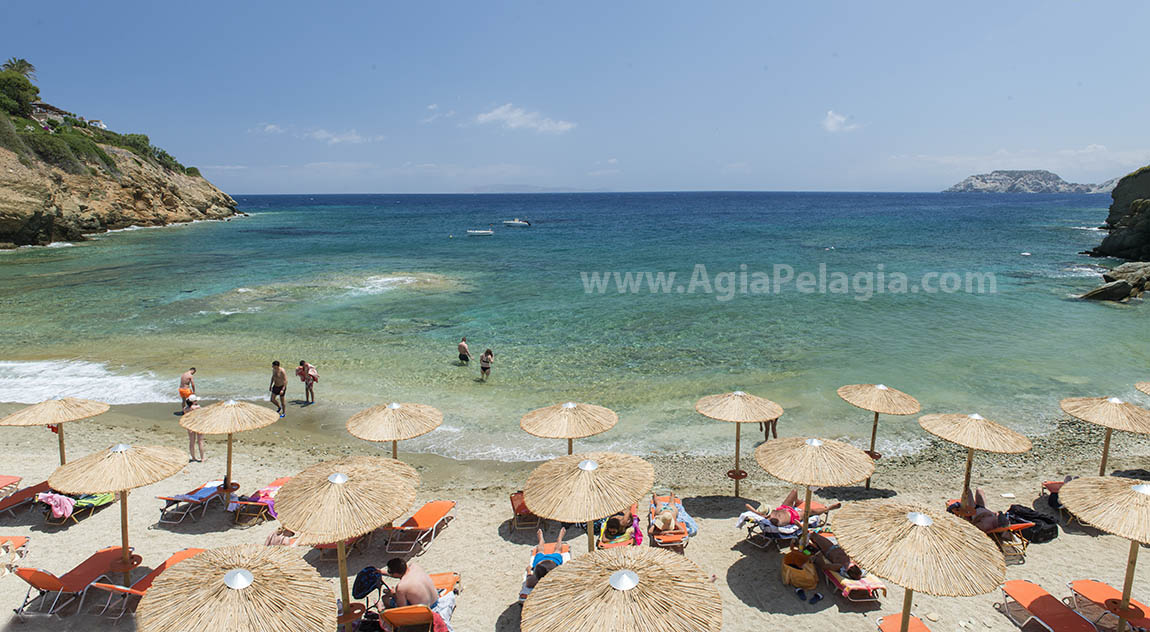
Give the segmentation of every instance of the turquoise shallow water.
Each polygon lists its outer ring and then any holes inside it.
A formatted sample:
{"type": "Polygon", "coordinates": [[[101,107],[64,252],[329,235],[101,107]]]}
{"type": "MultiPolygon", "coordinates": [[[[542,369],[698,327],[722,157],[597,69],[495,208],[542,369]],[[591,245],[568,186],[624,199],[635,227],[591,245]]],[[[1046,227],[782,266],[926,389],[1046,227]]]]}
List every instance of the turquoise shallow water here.
{"type": "MultiPolygon", "coordinates": [[[[403,196],[240,196],[240,206],[252,216],[232,221],[119,232],[73,246],[0,252],[0,291],[5,325],[0,331],[0,401],[34,401],[56,394],[82,394],[120,403],[175,400],[174,383],[182,369],[195,364],[204,395],[258,397],[266,390],[268,363],[278,358],[290,367],[305,358],[320,367],[320,404],[339,408],[325,428],[338,433],[343,410],[394,399],[435,404],[447,413],[446,428],[410,446],[455,457],[538,458],[563,449],[523,435],[516,421],[528,409],[570,399],[592,401],[620,411],[620,427],[584,445],[641,451],[730,452],[731,427],[699,418],[691,406],[702,395],[739,388],[770,397],[787,408],[779,430],[861,440],[869,433],[869,417],[838,399],[834,388],[847,383],[882,382],[918,396],[926,412],[978,412],[1030,432],[1040,432],[1056,415],[1060,396],[1108,394],[1139,400],[1131,384],[1146,377],[1145,307],[1086,303],[1067,298],[1097,284],[1098,262],[1076,254],[1100,241],[1107,197],[908,194],[671,193],[627,194],[403,196]],[[585,292],[582,274],[676,273],[668,292],[585,292]],[[825,265],[828,291],[800,292],[794,281],[766,294],[753,294],[756,271],[773,280],[776,264],[815,274],[825,265]],[[497,353],[491,382],[477,383],[478,369],[455,366],[455,343],[465,334],[477,356],[487,346],[497,353]],[[887,288],[899,273],[907,278],[907,293],[833,292],[835,273],[865,291],[859,272],[876,277],[881,268],[887,288]],[[968,275],[983,275],[983,291],[928,292],[948,278],[963,286],[968,275]],[[531,229],[503,228],[499,222],[519,215],[533,220],[531,229]],[[465,230],[495,223],[492,237],[466,237],[465,230]],[[713,293],[689,281],[705,265],[713,293]]],[[[879,431],[887,452],[915,449],[924,440],[913,419],[885,418],[879,431]]]]}

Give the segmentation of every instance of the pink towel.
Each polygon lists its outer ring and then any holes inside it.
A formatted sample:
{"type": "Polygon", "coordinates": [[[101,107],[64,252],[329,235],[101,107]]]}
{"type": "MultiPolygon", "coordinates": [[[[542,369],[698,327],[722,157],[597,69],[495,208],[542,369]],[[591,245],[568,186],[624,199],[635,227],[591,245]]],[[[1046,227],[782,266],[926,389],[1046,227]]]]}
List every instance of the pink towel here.
{"type": "Polygon", "coordinates": [[[39,493],[37,496],[37,502],[43,502],[48,505],[51,509],[52,518],[58,519],[70,517],[73,511],[73,507],[75,503],[75,499],[63,495],[52,493],[39,493]]]}

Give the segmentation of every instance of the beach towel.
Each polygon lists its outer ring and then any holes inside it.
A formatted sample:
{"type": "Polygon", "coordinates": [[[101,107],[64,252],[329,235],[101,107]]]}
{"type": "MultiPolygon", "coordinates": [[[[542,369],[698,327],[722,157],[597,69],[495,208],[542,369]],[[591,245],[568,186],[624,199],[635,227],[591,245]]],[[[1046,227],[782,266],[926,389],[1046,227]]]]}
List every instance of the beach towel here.
{"type": "Polygon", "coordinates": [[[262,488],[252,495],[245,498],[232,494],[229,500],[227,511],[236,511],[239,506],[236,501],[241,500],[248,502],[261,503],[267,506],[268,514],[274,519],[278,519],[278,515],[275,510],[275,498],[281,486],[271,486],[262,488]]]}
{"type": "Polygon", "coordinates": [[[84,495],[77,498],[73,506],[73,512],[81,509],[93,507],[101,507],[115,501],[115,494],[110,491],[105,493],[84,495]]]}
{"type": "Polygon", "coordinates": [[[448,632],[454,632],[450,622],[456,605],[456,596],[454,592],[449,592],[439,597],[432,611],[435,619],[434,626],[434,630],[437,632],[443,631],[448,632]],[[442,628],[439,626],[442,622],[442,628]]]}
{"type": "Polygon", "coordinates": [[[857,590],[869,592],[880,589],[885,593],[886,587],[884,583],[880,580],[873,578],[868,575],[856,580],[852,579],[847,576],[842,574],[835,570],[829,570],[838,581],[845,595],[852,591],[857,590]]]}
{"type": "Polygon", "coordinates": [[[182,494],[171,497],[177,501],[191,502],[201,502],[215,495],[223,484],[222,480],[217,481],[211,481],[207,483],[200,489],[194,493],[190,494],[182,494]]]}
{"type": "Polygon", "coordinates": [[[55,519],[67,518],[71,516],[76,500],[71,497],[51,492],[37,494],[36,501],[45,503],[51,509],[51,517],[55,519]]]}
{"type": "Polygon", "coordinates": [[[775,534],[790,536],[797,534],[801,531],[801,526],[793,524],[780,526],[776,526],[767,519],[752,512],[749,511],[741,513],[736,528],[741,528],[749,522],[755,522],[764,533],[775,534]]]}

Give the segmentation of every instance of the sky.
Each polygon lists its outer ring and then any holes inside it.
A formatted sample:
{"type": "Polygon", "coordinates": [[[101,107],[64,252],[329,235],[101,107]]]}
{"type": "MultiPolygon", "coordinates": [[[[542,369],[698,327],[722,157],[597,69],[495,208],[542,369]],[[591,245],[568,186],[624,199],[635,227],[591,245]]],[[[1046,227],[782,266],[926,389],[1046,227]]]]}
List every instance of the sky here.
{"type": "Polygon", "coordinates": [[[473,192],[532,187],[595,191],[704,190],[937,191],[973,174],[998,169],[1050,169],[1071,182],[1101,182],[1150,163],[1150,82],[1146,81],[1145,25],[1150,22],[1150,3],[1045,1],[936,3],[912,2],[479,2],[304,2],[297,0],[179,3],[149,1],[109,3],[59,2],[49,12],[30,2],[7,5],[0,58],[23,57],[35,64],[43,100],[124,132],[140,132],[231,194],[297,193],[473,192]]]}

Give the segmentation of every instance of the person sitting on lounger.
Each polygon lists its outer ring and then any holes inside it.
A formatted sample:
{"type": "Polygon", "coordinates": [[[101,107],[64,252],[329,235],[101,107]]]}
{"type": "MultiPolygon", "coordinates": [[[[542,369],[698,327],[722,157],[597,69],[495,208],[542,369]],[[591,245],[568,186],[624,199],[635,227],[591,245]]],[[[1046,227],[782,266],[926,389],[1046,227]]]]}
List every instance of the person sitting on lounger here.
{"type": "Polygon", "coordinates": [[[563,563],[562,549],[565,532],[565,528],[561,528],[557,537],[553,553],[544,553],[546,545],[542,529],[537,530],[538,544],[534,549],[525,584],[527,588],[533,589],[539,581],[550,571],[563,563]]]}
{"type": "Polygon", "coordinates": [[[947,509],[952,513],[966,519],[985,533],[1010,524],[1010,518],[1008,514],[989,510],[986,505],[986,497],[982,489],[978,489],[973,495],[968,487],[963,493],[962,498],[958,503],[951,504],[947,509]]]}
{"type": "Polygon", "coordinates": [[[409,564],[400,558],[393,558],[387,562],[384,572],[388,577],[400,579],[394,589],[386,588],[384,592],[383,603],[391,607],[400,607],[412,605],[423,605],[440,616],[451,631],[451,619],[455,606],[454,593],[448,593],[441,597],[428,573],[418,564],[409,564]]]}
{"type": "MultiPolygon", "coordinates": [[[[802,513],[797,507],[798,499],[798,492],[792,489],[777,508],[766,513],[762,513],[749,504],[744,505],[749,513],[756,517],[747,517],[755,520],[763,519],[776,527],[784,527],[794,525],[801,525],[802,513]]],[[[841,507],[841,503],[836,503],[830,506],[815,508],[813,502],[809,512],[810,516],[822,515],[834,509],[841,507]]],[[[747,511],[742,515],[747,516],[747,511]]],[[[740,520],[740,525],[744,520],[740,520]]]]}
{"type": "Polygon", "coordinates": [[[810,534],[810,543],[817,547],[821,556],[821,560],[825,562],[827,567],[835,571],[840,575],[855,580],[861,579],[865,573],[858,565],[854,563],[842,548],[828,538],[820,534],[810,534]]]}
{"type": "Polygon", "coordinates": [[[295,546],[295,533],[281,526],[269,535],[265,541],[265,546],[295,546]]]}
{"type": "Polygon", "coordinates": [[[633,519],[629,510],[624,512],[626,516],[615,515],[608,518],[601,531],[600,538],[600,545],[615,544],[630,540],[634,540],[634,532],[633,519]]]}

